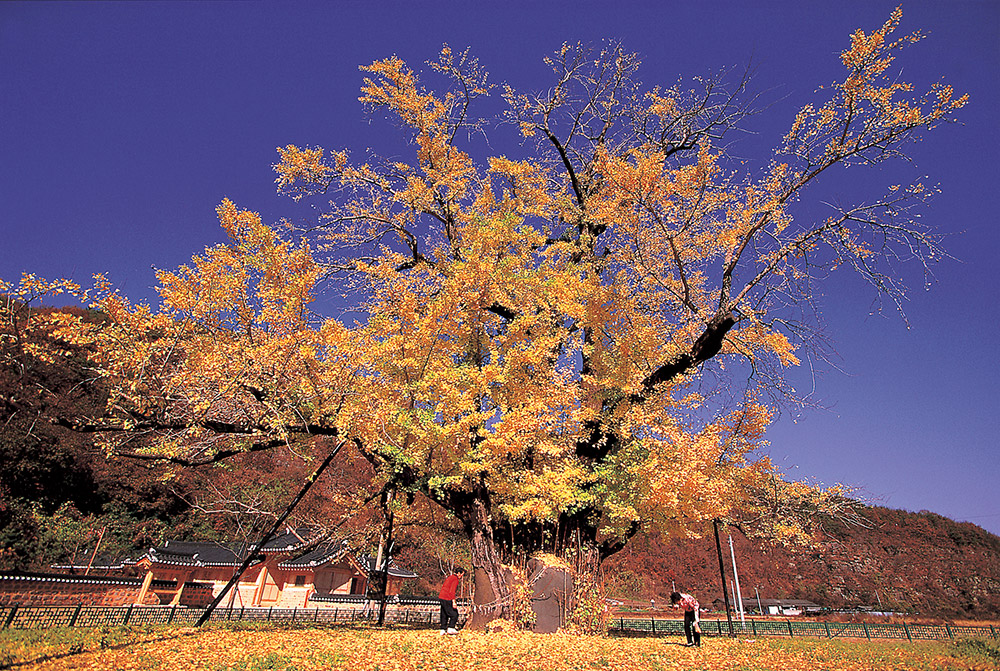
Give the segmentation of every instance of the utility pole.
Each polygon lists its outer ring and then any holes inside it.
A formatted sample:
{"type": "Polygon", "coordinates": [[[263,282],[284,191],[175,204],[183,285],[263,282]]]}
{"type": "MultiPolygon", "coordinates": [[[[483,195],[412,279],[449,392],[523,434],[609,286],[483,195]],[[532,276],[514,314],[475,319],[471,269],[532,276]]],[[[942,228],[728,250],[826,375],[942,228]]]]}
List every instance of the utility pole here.
{"type": "Polygon", "coordinates": [[[745,628],[745,622],[744,611],[735,557],[733,541],[730,533],[728,540],[731,552],[735,584],[736,599],[738,606],[742,626],[745,628]]]}
{"type": "Polygon", "coordinates": [[[726,583],[725,569],[719,534],[719,521],[717,518],[713,520],[714,532],[717,549],[717,553],[720,573],[721,583],[720,583],[726,610],[730,638],[734,636],[734,632],[726,583]]]}
{"type": "Polygon", "coordinates": [[[734,608],[737,608],[738,600],[736,594],[736,590],[734,582],[730,579],[730,594],[733,600],[734,608]]]}

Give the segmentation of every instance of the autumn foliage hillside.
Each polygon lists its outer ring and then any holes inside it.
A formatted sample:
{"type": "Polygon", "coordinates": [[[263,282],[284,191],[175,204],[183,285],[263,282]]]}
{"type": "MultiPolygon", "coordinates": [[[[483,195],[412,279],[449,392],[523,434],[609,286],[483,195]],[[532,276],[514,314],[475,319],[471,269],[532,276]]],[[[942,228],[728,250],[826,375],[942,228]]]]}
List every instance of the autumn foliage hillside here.
{"type": "MultiPolygon", "coordinates": [[[[764,546],[733,530],[733,538],[745,608],[755,597],[755,587],[762,598],[802,598],[833,608],[864,606],[874,610],[914,612],[930,616],[956,618],[995,618],[1000,616],[1000,538],[971,523],[960,523],[927,511],[916,513],[879,507],[867,507],[862,510],[866,526],[828,525],[817,546],[807,549],[764,546]]],[[[674,582],[678,589],[695,592],[704,603],[721,597],[718,559],[714,538],[710,535],[702,539],[674,541],[654,536],[639,536],[625,550],[608,561],[609,588],[623,597],[666,599],[674,582]]],[[[728,580],[732,569],[727,536],[721,536],[728,580]]]]}

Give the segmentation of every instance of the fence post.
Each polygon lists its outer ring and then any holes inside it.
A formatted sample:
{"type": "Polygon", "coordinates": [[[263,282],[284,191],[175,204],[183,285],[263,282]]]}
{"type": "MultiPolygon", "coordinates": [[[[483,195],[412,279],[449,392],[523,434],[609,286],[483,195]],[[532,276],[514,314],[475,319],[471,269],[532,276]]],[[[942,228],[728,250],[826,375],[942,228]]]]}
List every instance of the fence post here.
{"type": "Polygon", "coordinates": [[[245,606],[242,606],[239,620],[242,622],[244,619],[246,608],[245,606]]]}
{"type": "Polygon", "coordinates": [[[996,631],[993,625],[990,625],[990,627],[991,633],[993,638],[998,638],[996,631]]]}
{"type": "Polygon", "coordinates": [[[651,633],[655,635],[656,631],[655,618],[651,616],[651,633]]]}
{"type": "Polygon", "coordinates": [[[912,637],[909,629],[904,619],[903,623],[903,627],[909,641],[912,642],[912,637]]]}
{"type": "Polygon", "coordinates": [[[791,621],[790,620],[786,620],[786,622],[789,633],[790,638],[794,637],[793,627],[792,629],[791,621]]]}
{"type": "Polygon", "coordinates": [[[273,610],[273,606],[270,606],[268,612],[267,621],[271,621],[272,614],[273,610]]]}
{"type": "Polygon", "coordinates": [[[294,622],[296,617],[297,609],[297,607],[295,607],[294,609],[293,607],[293,612],[292,614],[291,621],[294,622]]]}
{"type": "Polygon", "coordinates": [[[177,608],[176,604],[171,607],[171,609],[170,614],[168,618],[167,624],[171,624],[173,622],[176,612],[177,608]]]}
{"type": "Polygon", "coordinates": [[[953,636],[952,631],[948,622],[946,622],[945,625],[946,630],[948,634],[949,639],[953,639],[953,636]]]}
{"type": "Polygon", "coordinates": [[[123,626],[128,624],[131,617],[134,605],[130,604],[126,612],[123,624],[123,626]]]}
{"type": "Polygon", "coordinates": [[[755,621],[751,619],[751,621],[752,631],[755,638],[756,638],[757,634],[755,623],[755,621]]]}
{"type": "Polygon", "coordinates": [[[824,622],[824,624],[826,632],[828,639],[832,638],[828,622],[824,622]]]}
{"type": "Polygon", "coordinates": [[[69,623],[68,627],[74,627],[77,621],[79,615],[82,609],[82,603],[79,603],[74,611],[69,623]]]}
{"type": "Polygon", "coordinates": [[[871,641],[871,636],[868,628],[866,623],[862,622],[863,627],[867,640],[871,641]]]}
{"type": "Polygon", "coordinates": [[[19,606],[13,605],[10,610],[5,619],[4,624],[4,629],[9,628],[13,621],[19,606]]]}

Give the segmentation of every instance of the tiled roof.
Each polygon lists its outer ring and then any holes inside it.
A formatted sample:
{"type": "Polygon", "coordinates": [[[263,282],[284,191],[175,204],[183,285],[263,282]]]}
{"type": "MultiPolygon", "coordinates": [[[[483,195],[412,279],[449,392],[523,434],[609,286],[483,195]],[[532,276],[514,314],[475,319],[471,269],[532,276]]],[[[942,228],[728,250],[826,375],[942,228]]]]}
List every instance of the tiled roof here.
{"type": "Polygon", "coordinates": [[[168,541],[160,548],[151,548],[147,554],[151,561],[157,564],[165,564],[195,566],[237,566],[242,563],[246,547],[245,543],[234,543],[226,544],[203,542],[168,541]]]}
{"type": "Polygon", "coordinates": [[[321,534],[315,530],[307,528],[298,528],[294,530],[289,529],[286,533],[280,535],[268,541],[262,548],[262,552],[288,552],[303,548],[315,542],[321,538],[321,534]]]}
{"type": "Polygon", "coordinates": [[[346,548],[341,542],[333,541],[326,541],[318,544],[310,550],[302,554],[279,563],[279,567],[284,568],[312,568],[326,563],[335,561],[347,554],[346,548]]]}
{"type": "Polygon", "coordinates": [[[121,559],[116,559],[106,556],[101,556],[96,558],[91,562],[80,564],[55,564],[50,567],[54,569],[72,572],[82,572],[89,569],[97,571],[112,570],[119,570],[123,568],[124,564],[121,559]]]}
{"type": "MultiPolygon", "coordinates": [[[[388,570],[388,576],[409,579],[419,577],[417,574],[402,568],[397,565],[394,560],[390,560],[388,570]]],[[[367,571],[371,571],[375,570],[376,564],[376,558],[368,555],[362,555],[358,557],[358,561],[362,568],[367,571]]]]}
{"type": "MultiPolygon", "coordinates": [[[[127,585],[132,586],[140,586],[143,582],[143,578],[118,576],[99,576],[71,574],[55,574],[36,572],[11,571],[0,573],[0,580],[73,584],[127,585]]],[[[163,580],[152,580],[150,586],[155,589],[174,589],[177,581],[163,580]]],[[[184,584],[185,590],[196,589],[212,590],[212,585],[193,581],[189,581],[184,584]]]]}
{"type": "MultiPolygon", "coordinates": [[[[225,543],[211,542],[167,541],[163,546],[150,549],[146,556],[154,563],[184,566],[240,566],[250,546],[244,542],[233,542],[225,543]]],[[[259,560],[263,561],[266,554],[292,553],[307,547],[311,542],[315,542],[317,535],[316,531],[306,528],[292,529],[269,540],[262,548],[259,560]]]]}
{"type": "MultiPolygon", "coordinates": [[[[374,558],[366,555],[355,558],[343,542],[327,539],[317,531],[307,528],[299,528],[294,530],[290,529],[266,543],[254,561],[260,562],[265,561],[268,555],[288,554],[278,565],[284,569],[314,569],[324,564],[344,560],[362,574],[370,572],[374,564],[374,558]]],[[[235,567],[241,564],[248,549],[248,544],[244,542],[198,542],[169,540],[159,547],[150,548],[147,553],[135,559],[114,560],[103,558],[92,565],[92,570],[116,570],[146,562],[161,566],[212,567],[235,567]]],[[[406,579],[419,577],[414,573],[402,568],[390,561],[388,574],[392,577],[406,579]]],[[[87,568],[82,566],[52,565],[52,569],[73,571],[87,568]]]]}
{"type": "Polygon", "coordinates": [[[0,580],[8,580],[38,582],[51,582],[85,584],[105,584],[138,585],[142,584],[142,578],[137,578],[110,576],[90,576],[13,571],[11,572],[0,573],[0,580]]]}

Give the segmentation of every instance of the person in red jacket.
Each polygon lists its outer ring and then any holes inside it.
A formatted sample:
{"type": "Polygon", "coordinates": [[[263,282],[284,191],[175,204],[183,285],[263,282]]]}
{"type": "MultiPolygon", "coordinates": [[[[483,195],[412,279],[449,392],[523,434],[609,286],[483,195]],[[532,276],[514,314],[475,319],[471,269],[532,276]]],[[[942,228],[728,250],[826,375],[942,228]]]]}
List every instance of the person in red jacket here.
{"type": "Polygon", "coordinates": [[[441,635],[450,634],[457,634],[456,626],[459,618],[459,614],[455,604],[456,593],[459,585],[466,572],[465,568],[457,567],[445,580],[438,596],[441,608],[440,621],[441,635]]]}

